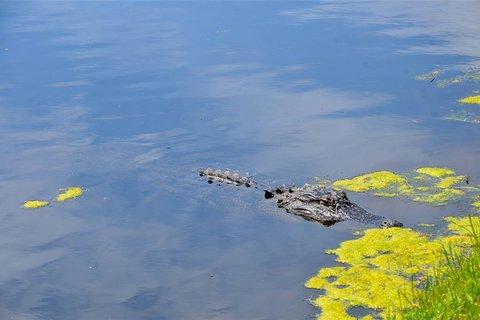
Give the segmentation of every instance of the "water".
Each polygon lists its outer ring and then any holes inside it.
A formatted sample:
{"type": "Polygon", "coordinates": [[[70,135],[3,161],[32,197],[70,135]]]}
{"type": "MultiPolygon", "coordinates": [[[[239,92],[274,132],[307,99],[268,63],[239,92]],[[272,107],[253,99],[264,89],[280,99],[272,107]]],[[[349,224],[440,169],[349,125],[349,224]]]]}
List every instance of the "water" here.
{"type": "MultiPolygon", "coordinates": [[[[480,63],[479,2],[363,3],[266,3],[66,2],[4,2],[0,3],[0,264],[0,319],[310,319],[318,312],[304,300],[317,293],[303,287],[303,283],[323,266],[333,265],[333,258],[322,252],[352,237],[353,230],[364,227],[349,221],[329,228],[287,216],[253,190],[210,186],[196,176],[196,169],[207,166],[233,168],[254,174],[256,178],[273,184],[311,182],[316,176],[335,179],[381,169],[404,172],[423,165],[443,165],[472,176],[472,183],[479,184],[480,132],[479,126],[440,119],[457,105],[455,101],[479,88],[475,82],[439,89],[434,83],[415,81],[415,75],[440,67],[460,70],[480,63]],[[61,187],[82,185],[88,190],[83,198],[30,212],[21,208],[24,199],[53,199],[61,187]]],[[[438,208],[411,202],[406,199],[387,199],[351,194],[352,199],[373,212],[395,218],[412,227],[421,222],[440,223],[445,214],[466,214],[468,207],[460,203],[438,208]]]]}

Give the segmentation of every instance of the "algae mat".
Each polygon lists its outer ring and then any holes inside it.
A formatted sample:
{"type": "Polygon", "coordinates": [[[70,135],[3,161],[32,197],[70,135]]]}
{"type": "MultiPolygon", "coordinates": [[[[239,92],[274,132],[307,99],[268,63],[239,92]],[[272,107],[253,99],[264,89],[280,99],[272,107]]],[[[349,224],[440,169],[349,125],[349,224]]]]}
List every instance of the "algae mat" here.
{"type": "Polygon", "coordinates": [[[410,172],[403,174],[396,173],[391,171],[378,171],[364,174],[346,179],[341,179],[333,182],[333,188],[345,190],[353,192],[370,192],[377,196],[384,197],[406,197],[414,201],[434,205],[444,205],[468,196],[474,195],[479,193],[480,189],[469,184],[469,177],[465,175],[457,175],[453,169],[442,167],[421,167],[410,172]]]}

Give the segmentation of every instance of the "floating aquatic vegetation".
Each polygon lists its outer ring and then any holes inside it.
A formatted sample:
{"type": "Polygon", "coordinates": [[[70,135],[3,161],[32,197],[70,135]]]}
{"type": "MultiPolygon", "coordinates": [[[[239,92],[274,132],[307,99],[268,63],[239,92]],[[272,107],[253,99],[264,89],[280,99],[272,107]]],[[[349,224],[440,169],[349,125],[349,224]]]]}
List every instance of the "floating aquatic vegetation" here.
{"type": "MultiPolygon", "coordinates": [[[[74,199],[79,197],[83,195],[84,191],[85,190],[81,187],[75,186],[77,187],[70,187],[66,189],[62,189],[62,192],[57,196],[56,201],[58,202],[62,202],[74,199]]],[[[36,209],[45,207],[49,205],[50,205],[50,201],[44,200],[29,200],[24,202],[23,207],[27,209],[36,209]]]]}
{"type": "Polygon", "coordinates": [[[423,167],[416,170],[418,175],[413,178],[415,183],[419,183],[423,184],[414,188],[415,192],[411,196],[413,201],[421,202],[434,205],[443,205],[455,200],[456,200],[465,195],[465,191],[454,187],[466,181],[466,177],[463,175],[456,175],[454,171],[448,168],[436,167],[423,167]]]}
{"type": "Polygon", "coordinates": [[[452,170],[448,168],[440,167],[422,167],[415,170],[418,173],[426,175],[437,178],[443,177],[455,174],[456,173],[452,170]]]}
{"type": "Polygon", "coordinates": [[[451,113],[447,116],[443,117],[444,120],[448,120],[465,122],[470,123],[476,124],[480,124],[480,115],[478,115],[468,112],[464,111],[460,111],[458,112],[453,112],[451,113]]]}
{"type": "Polygon", "coordinates": [[[462,99],[458,100],[459,103],[468,104],[480,104],[480,95],[475,95],[473,96],[469,96],[462,99]]]}
{"type": "Polygon", "coordinates": [[[24,202],[23,207],[27,209],[36,209],[48,206],[50,204],[49,201],[43,200],[28,200],[24,202]]]}
{"type": "Polygon", "coordinates": [[[468,81],[480,81],[480,72],[477,67],[477,69],[468,71],[462,76],[451,78],[452,79],[447,79],[443,81],[438,83],[437,86],[442,87],[444,87],[452,84],[456,84],[468,81]]]}
{"type": "MultiPolygon", "coordinates": [[[[439,188],[446,189],[446,188],[450,188],[466,180],[466,176],[462,175],[457,175],[459,176],[451,176],[444,178],[439,182],[435,185],[439,188]]],[[[453,171],[451,174],[455,174],[453,171]]]]}
{"type": "Polygon", "coordinates": [[[379,171],[365,174],[348,179],[343,179],[333,182],[332,186],[337,189],[341,189],[356,192],[373,192],[376,196],[387,197],[392,197],[403,196],[408,197],[414,201],[426,203],[434,205],[443,205],[449,202],[457,199],[465,195],[465,191],[456,188],[460,183],[464,182],[466,177],[462,175],[456,175],[452,169],[440,167],[422,167],[416,169],[414,173],[403,174],[399,174],[389,171],[379,171]]]}
{"type": "MultiPolygon", "coordinates": [[[[405,228],[371,229],[366,231],[362,237],[341,243],[340,247],[334,250],[328,250],[327,254],[335,254],[342,266],[329,267],[321,269],[318,274],[307,281],[305,287],[324,290],[324,294],[313,300],[314,305],[320,308],[322,312],[318,317],[319,320],[336,319],[358,319],[349,314],[349,310],[354,307],[362,307],[368,310],[373,310],[374,314],[367,315],[361,319],[373,319],[379,316],[386,317],[393,314],[405,304],[406,299],[411,299],[413,294],[412,287],[412,280],[417,285],[436,268],[437,272],[441,272],[445,257],[443,253],[444,247],[450,247],[454,252],[461,253],[468,249],[472,239],[468,236],[469,218],[457,218],[451,217],[446,219],[449,223],[448,227],[452,234],[434,239],[411,229],[405,228]]],[[[475,226],[480,227],[480,217],[472,217],[475,226]]]]}
{"type": "Polygon", "coordinates": [[[442,88],[452,84],[458,84],[463,82],[464,80],[465,79],[461,76],[456,76],[451,78],[438,81],[437,83],[437,87],[442,88]]]}
{"type": "Polygon", "coordinates": [[[82,188],[77,186],[78,187],[70,187],[66,189],[56,197],[58,202],[62,202],[74,199],[79,197],[83,195],[84,191],[82,188]]]}
{"type": "Polygon", "coordinates": [[[412,197],[413,201],[420,202],[435,205],[444,205],[463,196],[465,193],[464,191],[456,189],[446,189],[439,192],[431,194],[422,194],[412,197]]]}
{"type": "Polygon", "coordinates": [[[460,75],[455,75],[451,77],[446,79],[436,80],[445,73],[445,70],[436,69],[416,76],[415,79],[421,81],[431,81],[437,80],[436,83],[437,87],[442,88],[451,85],[455,84],[459,84],[468,81],[480,81],[480,71],[479,67],[472,67],[465,71],[460,75]]]}
{"type": "Polygon", "coordinates": [[[407,179],[403,176],[390,171],[379,171],[365,174],[348,179],[337,180],[333,184],[334,188],[347,190],[355,192],[362,192],[375,191],[377,195],[387,196],[395,196],[401,194],[405,194],[410,192],[411,188],[408,184],[407,179]]]}
{"type": "Polygon", "coordinates": [[[419,75],[416,76],[415,79],[421,81],[432,81],[435,79],[445,71],[438,69],[436,69],[429,72],[423,73],[419,75]]]}
{"type": "Polygon", "coordinates": [[[438,81],[437,82],[437,87],[442,88],[454,84],[459,84],[468,81],[480,81],[480,71],[478,67],[473,67],[475,68],[471,68],[463,73],[463,75],[457,75],[450,78],[445,79],[438,81]]]}
{"type": "MultiPolygon", "coordinates": [[[[470,68],[461,75],[457,75],[447,79],[436,81],[438,87],[442,88],[452,84],[458,84],[462,83],[466,81],[473,81],[480,82],[480,66],[470,68]]],[[[465,122],[470,123],[480,124],[480,116],[478,115],[472,114],[465,111],[459,112],[454,112],[442,118],[445,120],[449,120],[465,122]]],[[[416,77],[417,80],[430,80],[431,82],[435,80],[443,73],[439,70],[433,70],[433,71],[422,74],[416,77]]],[[[458,100],[459,103],[464,104],[476,104],[480,105],[480,96],[476,90],[475,94],[458,100]]]]}
{"type": "Polygon", "coordinates": [[[480,195],[477,195],[474,199],[471,205],[475,208],[475,209],[480,210],[480,195]]]}

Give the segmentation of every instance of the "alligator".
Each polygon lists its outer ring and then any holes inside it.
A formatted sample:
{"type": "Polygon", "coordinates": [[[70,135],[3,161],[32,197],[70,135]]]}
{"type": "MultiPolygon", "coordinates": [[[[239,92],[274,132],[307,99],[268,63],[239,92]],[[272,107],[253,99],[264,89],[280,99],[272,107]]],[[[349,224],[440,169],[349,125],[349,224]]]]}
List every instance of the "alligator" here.
{"type": "Polygon", "coordinates": [[[219,170],[208,168],[199,171],[199,176],[207,178],[208,183],[231,184],[239,186],[258,188],[263,188],[265,199],[272,199],[276,200],[278,208],[282,208],[287,212],[300,217],[308,221],[318,222],[326,226],[330,226],[340,221],[351,220],[386,228],[391,227],[403,227],[402,223],[393,219],[388,218],[370,213],[349,200],[345,192],[332,189],[322,186],[305,184],[303,187],[288,186],[269,187],[252,179],[248,176],[241,175],[237,172],[226,170],[219,170]]]}

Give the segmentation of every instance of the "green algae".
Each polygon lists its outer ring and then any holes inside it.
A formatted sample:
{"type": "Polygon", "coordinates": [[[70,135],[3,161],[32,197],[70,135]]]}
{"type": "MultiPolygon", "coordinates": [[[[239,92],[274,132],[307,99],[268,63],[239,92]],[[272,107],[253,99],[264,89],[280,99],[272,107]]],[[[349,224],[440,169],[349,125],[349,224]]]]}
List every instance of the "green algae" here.
{"type": "Polygon", "coordinates": [[[454,171],[448,168],[440,167],[422,167],[415,170],[417,173],[430,176],[432,177],[439,178],[447,176],[454,175],[455,173],[454,171]]]}
{"type": "Polygon", "coordinates": [[[64,190],[58,195],[56,199],[58,202],[62,202],[74,199],[79,197],[83,195],[84,191],[82,188],[77,186],[78,187],[70,187],[64,190]]]}
{"type": "MultiPolygon", "coordinates": [[[[318,274],[307,281],[305,285],[307,288],[324,290],[324,294],[313,300],[313,304],[322,310],[317,320],[340,319],[357,319],[349,314],[349,310],[354,307],[360,307],[378,312],[381,317],[388,317],[401,310],[407,300],[413,297],[412,283],[417,286],[435,271],[440,273],[445,262],[444,248],[447,247],[458,253],[465,253],[471,245],[472,240],[468,233],[469,217],[463,218],[448,217],[447,221],[450,234],[433,239],[412,229],[405,228],[371,229],[365,231],[362,237],[341,243],[339,248],[327,251],[327,253],[337,255],[336,259],[342,266],[329,267],[321,269],[318,274]]],[[[370,319],[377,318],[378,313],[366,315],[363,319],[370,319]]],[[[475,216],[472,220],[476,226],[480,226],[480,218],[475,216]]]]}
{"type": "Polygon", "coordinates": [[[473,200],[471,204],[475,209],[480,210],[480,195],[477,195],[473,200]]]}
{"type": "MultiPolygon", "coordinates": [[[[443,74],[445,70],[434,70],[419,75],[414,78],[417,80],[433,82],[435,79],[437,87],[442,88],[450,85],[463,83],[467,81],[480,82],[480,66],[476,66],[468,69],[461,74],[457,74],[450,78],[439,80],[439,79],[443,74]]],[[[480,124],[480,115],[463,110],[459,111],[453,111],[448,114],[441,119],[477,124],[480,124]]],[[[463,104],[480,105],[480,95],[478,91],[474,91],[474,94],[457,100],[458,103],[463,104]]]]}
{"type": "Polygon", "coordinates": [[[446,189],[439,192],[431,194],[421,194],[413,196],[412,199],[413,201],[425,203],[435,205],[444,205],[450,202],[457,200],[462,197],[466,193],[464,191],[456,189],[446,189]]]}
{"type": "Polygon", "coordinates": [[[465,192],[457,187],[467,179],[464,175],[456,175],[455,171],[449,168],[441,167],[420,167],[409,173],[404,174],[400,174],[390,171],[378,171],[364,174],[347,179],[341,179],[333,182],[333,188],[356,192],[372,192],[374,195],[382,197],[407,197],[414,201],[435,205],[443,205],[456,200],[465,195],[465,192]]]}
{"type": "Polygon", "coordinates": [[[473,95],[475,96],[470,96],[463,98],[457,101],[460,103],[465,104],[480,104],[480,95],[473,95]]]}
{"type": "Polygon", "coordinates": [[[462,83],[471,81],[476,82],[480,81],[480,71],[478,67],[472,67],[467,70],[462,72],[461,74],[457,74],[447,78],[443,79],[438,79],[445,74],[449,70],[441,69],[435,69],[431,71],[420,74],[415,77],[416,80],[421,81],[428,81],[432,82],[437,79],[436,86],[440,88],[444,88],[451,85],[461,84],[462,83]]]}
{"type": "Polygon", "coordinates": [[[461,75],[457,75],[446,79],[441,80],[437,82],[437,87],[442,88],[444,88],[448,86],[453,85],[459,84],[470,81],[476,82],[480,81],[480,70],[477,69],[479,68],[473,68],[466,71],[461,75]]]}
{"type": "Polygon", "coordinates": [[[451,78],[438,81],[437,83],[437,87],[442,88],[446,87],[453,84],[457,84],[461,83],[465,81],[463,77],[461,76],[456,76],[451,78]]]}
{"type": "Polygon", "coordinates": [[[480,81],[480,69],[476,68],[471,68],[465,71],[461,74],[454,75],[446,79],[436,80],[446,73],[447,70],[441,69],[435,69],[431,71],[420,74],[415,76],[415,80],[422,81],[432,81],[437,80],[436,83],[437,87],[444,88],[450,85],[460,84],[469,81],[480,81]]]}
{"type": "MultiPolygon", "coordinates": [[[[78,186],[73,186],[75,187],[70,187],[65,189],[61,189],[61,190],[60,194],[56,197],[56,201],[58,202],[62,202],[72,200],[77,198],[83,195],[84,194],[84,190],[83,188],[78,186]]],[[[50,201],[44,200],[28,200],[23,203],[23,208],[28,209],[37,209],[45,207],[50,205],[50,201]]]]}
{"type": "Polygon", "coordinates": [[[466,181],[466,176],[462,175],[457,175],[459,176],[452,176],[444,178],[439,182],[436,185],[436,187],[443,189],[447,189],[466,181]]]}
{"type": "Polygon", "coordinates": [[[408,184],[407,179],[403,176],[390,171],[378,171],[361,175],[348,179],[344,179],[335,181],[332,186],[337,189],[342,189],[355,192],[364,192],[375,191],[377,195],[382,196],[391,197],[403,194],[409,194],[412,188],[408,184]]]}
{"type": "Polygon", "coordinates": [[[444,72],[445,71],[438,69],[436,69],[429,72],[426,72],[416,76],[415,79],[419,81],[432,81],[434,80],[444,72]]]}
{"type": "Polygon", "coordinates": [[[36,209],[45,207],[49,205],[50,203],[49,201],[43,200],[28,200],[24,202],[23,207],[23,208],[28,209],[36,209]]]}

